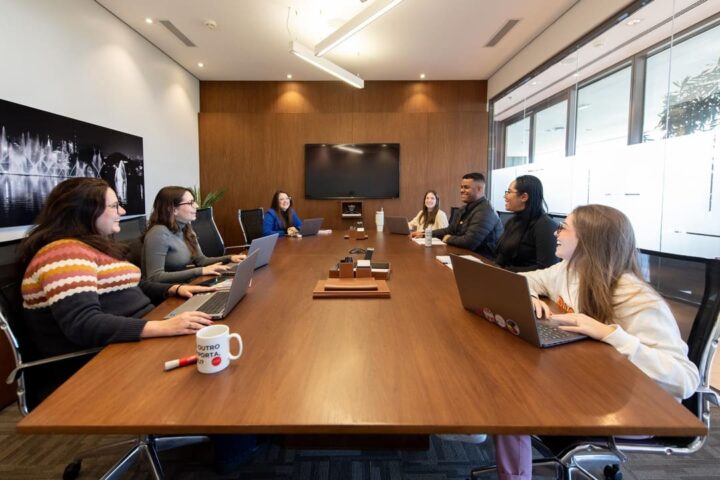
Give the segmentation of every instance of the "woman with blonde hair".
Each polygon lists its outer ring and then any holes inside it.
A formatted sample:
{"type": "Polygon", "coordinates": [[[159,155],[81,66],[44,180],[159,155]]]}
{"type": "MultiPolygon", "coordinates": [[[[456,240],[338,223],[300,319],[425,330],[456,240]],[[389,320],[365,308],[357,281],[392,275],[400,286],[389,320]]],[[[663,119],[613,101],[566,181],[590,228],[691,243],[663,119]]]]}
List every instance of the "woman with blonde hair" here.
{"type": "MultiPolygon", "coordinates": [[[[679,401],[692,395],[700,382],[697,367],[687,357],[688,348],[681,338],[679,328],[667,304],[642,278],[638,265],[634,232],[628,218],[618,210],[604,205],[589,205],[576,208],[556,231],[556,255],[563,261],[546,269],[523,273],[528,279],[536,316],[550,318],[559,323],[561,329],[582,334],[611,345],[665,390],[679,401]],[[540,296],[544,296],[558,304],[563,314],[553,314],[540,296]]],[[[532,474],[532,450],[529,436],[495,435],[499,479],[530,479],[532,474]]]]}

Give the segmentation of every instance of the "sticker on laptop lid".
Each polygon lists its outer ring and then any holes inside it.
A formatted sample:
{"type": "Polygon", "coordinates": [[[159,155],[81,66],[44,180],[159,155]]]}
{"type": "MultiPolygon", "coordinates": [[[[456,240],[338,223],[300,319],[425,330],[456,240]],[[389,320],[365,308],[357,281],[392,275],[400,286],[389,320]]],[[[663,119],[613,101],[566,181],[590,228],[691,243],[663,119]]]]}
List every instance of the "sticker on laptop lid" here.
{"type": "Polygon", "coordinates": [[[504,318],[501,315],[497,314],[494,316],[495,322],[499,327],[504,328],[506,327],[506,322],[504,318]]]}
{"type": "Polygon", "coordinates": [[[520,329],[518,325],[514,320],[510,319],[506,320],[506,329],[515,335],[519,335],[520,333],[520,329]]]}

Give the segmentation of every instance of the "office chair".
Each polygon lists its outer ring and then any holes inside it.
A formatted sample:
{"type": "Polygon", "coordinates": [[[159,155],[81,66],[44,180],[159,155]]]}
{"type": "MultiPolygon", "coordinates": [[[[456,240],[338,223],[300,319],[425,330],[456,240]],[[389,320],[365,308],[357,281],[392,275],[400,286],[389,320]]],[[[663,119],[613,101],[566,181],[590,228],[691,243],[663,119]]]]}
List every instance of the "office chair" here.
{"type": "Polygon", "coordinates": [[[138,267],[142,268],[143,238],[146,229],[147,221],[145,215],[121,219],[120,223],[121,231],[113,235],[114,239],[126,245],[129,249],[128,256],[128,260],[138,267]]]}
{"type": "MultiPolygon", "coordinates": [[[[687,339],[688,357],[699,369],[701,384],[691,397],[682,402],[710,430],[710,404],[720,405],[720,395],[709,386],[710,370],[720,335],[720,259],[709,259],[685,256],[640,249],[640,259],[643,266],[645,279],[663,296],[672,308],[674,304],[698,306],[687,339]]],[[[533,466],[554,466],[560,471],[562,479],[570,479],[576,470],[591,478],[596,478],[582,465],[589,463],[607,463],[602,473],[606,479],[621,480],[623,475],[618,465],[627,461],[626,453],[650,453],[686,455],[694,453],[701,449],[708,437],[654,437],[636,440],[619,437],[578,439],[563,442],[563,437],[542,438],[534,436],[531,443],[545,457],[533,460],[533,466]]],[[[496,470],[495,465],[472,470],[470,477],[475,478],[496,470]]],[[[685,330],[681,324],[681,331],[685,330]]]]}
{"type": "MultiPolygon", "coordinates": [[[[0,243],[0,329],[8,340],[15,363],[15,367],[5,381],[9,384],[17,382],[17,404],[22,415],[26,416],[50,392],[44,391],[40,382],[43,376],[34,374],[51,365],[54,370],[73,361],[71,360],[97,353],[102,348],[92,348],[47,358],[39,358],[28,338],[22,317],[22,298],[20,288],[23,273],[18,266],[17,249],[21,239],[0,243]]],[[[63,480],[72,480],[78,477],[83,459],[91,457],[107,455],[122,449],[130,449],[102,478],[106,479],[119,478],[142,454],[149,463],[153,478],[163,479],[162,468],[157,455],[158,451],[206,441],[207,437],[194,436],[180,437],[158,437],[151,435],[142,435],[137,438],[109,444],[80,452],[66,468],[63,474],[63,480]]]]}
{"type": "Polygon", "coordinates": [[[249,245],[226,246],[214,220],[212,207],[198,209],[196,219],[192,224],[198,238],[198,242],[202,250],[203,254],[209,257],[217,257],[227,255],[229,250],[247,248],[249,245]]]}
{"type": "Polygon", "coordinates": [[[246,243],[252,242],[255,238],[259,238],[263,236],[263,225],[264,211],[262,207],[244,210],[238,209],[238,218],[246,243]]]}
{"type": "Polygon", "coordinates": [[[451,224],[453,223],[453,219],[459,214],[460,207],[451,207],[450,210],[449,224],[451,224]]]}
{"type": "Polygon", "coordinates": [[[515,214],[511,212],[502,211],[498,211],[496,212],[503,224],[504,227],[513,216],[515,214]]]}

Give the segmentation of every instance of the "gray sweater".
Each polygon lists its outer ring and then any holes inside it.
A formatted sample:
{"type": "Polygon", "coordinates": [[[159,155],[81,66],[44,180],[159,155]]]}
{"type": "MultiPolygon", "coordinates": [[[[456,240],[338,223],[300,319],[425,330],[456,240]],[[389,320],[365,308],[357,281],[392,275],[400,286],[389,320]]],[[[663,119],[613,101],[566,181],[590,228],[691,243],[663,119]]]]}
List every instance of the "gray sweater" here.
{"type": "Polygon", "coordinates": [[[197,255],[193,256],[183,237],[184,224],[178,223],[180,229],[174,233],[162,225],[155,225],[145,235],[143,247],[142,269],[144,277],[151,281],[169,283],[176,283],[188,281],[202,274],[202,267],[219,262],[227,262],[231,259],[229,255],[220,257],[206,257],[197,244],[197,255]],[[195,265],[195,268],[187,268],[188,265],[195,265]]]}

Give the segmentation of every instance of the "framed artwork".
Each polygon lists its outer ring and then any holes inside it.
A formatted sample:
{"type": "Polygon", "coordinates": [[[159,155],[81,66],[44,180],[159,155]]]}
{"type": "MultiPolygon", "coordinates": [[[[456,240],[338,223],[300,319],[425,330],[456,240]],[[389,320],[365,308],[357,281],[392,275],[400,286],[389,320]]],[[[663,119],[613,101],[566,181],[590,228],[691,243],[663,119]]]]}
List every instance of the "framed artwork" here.
{"type": "Polygon", "coordinates": [[[128,215],[145,213],[143,138],[4,100],[0,100],[0,227],[7,227],[33,224],[48,194],[59,183],[68,178],[77,177],[93,177],[105,179],[114,190],[128,215]]]}

